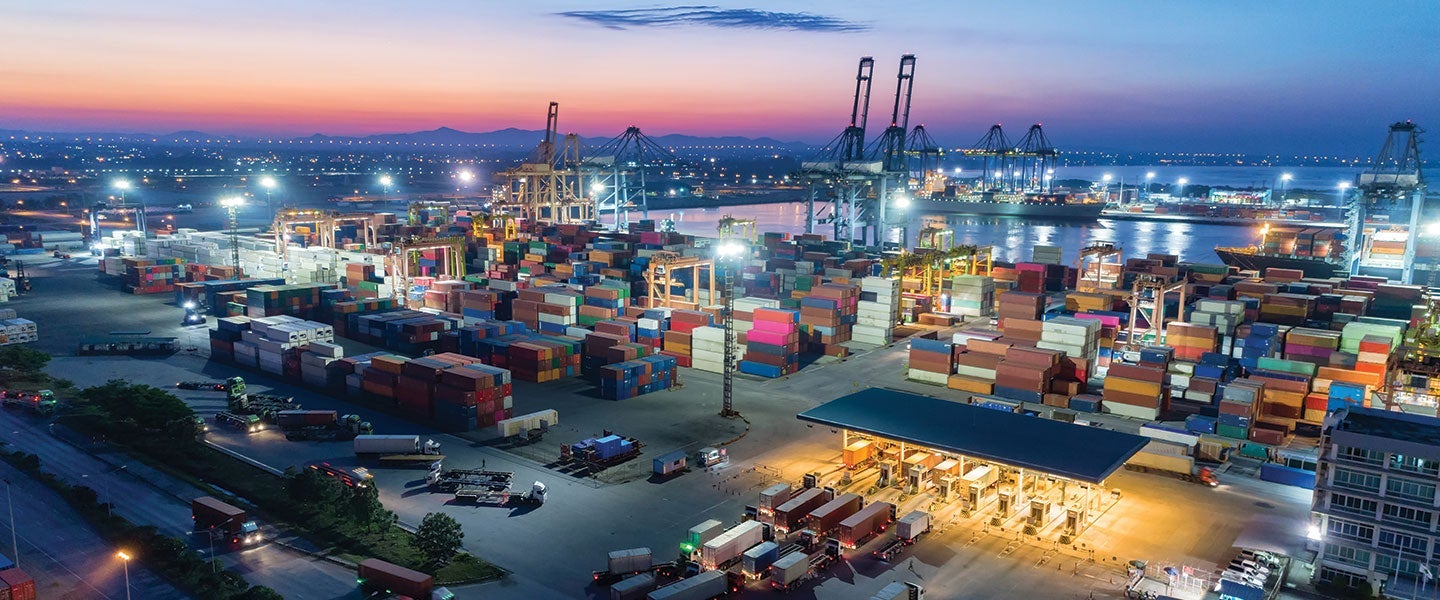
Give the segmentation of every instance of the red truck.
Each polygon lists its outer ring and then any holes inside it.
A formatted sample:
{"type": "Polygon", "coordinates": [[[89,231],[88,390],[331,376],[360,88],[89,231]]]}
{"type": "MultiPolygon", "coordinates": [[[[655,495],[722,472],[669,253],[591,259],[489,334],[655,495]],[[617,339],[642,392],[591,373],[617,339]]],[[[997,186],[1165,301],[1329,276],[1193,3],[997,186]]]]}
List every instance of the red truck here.
{"type": "Polygon", "coordinates": [[[851,493],[847,493],[839,496],[811,512],[806,523],[806,529],[814,532],[816,538],[824,537],[842,521],[859,511],[863,503],[863,499],[858,495],[851,493]]]}
{"type": "Polygon", "coordinates": [[[432,576],[377,559],[371,558],[361,562],[358,567],[358,580],[363,590],[369,593],[378,591],[419,600],[430,600],[434,585],[434,580],[432,576]]]}
{"type": "Polygon", "coordinates": [[[261,535],[257,524],[252,520],[248,520],[246,511],[210,496],[206,496],[192,500],[192,518],[194,522],[194,531],[206,531],[212,534],[225,536],[231,544],[248,545],[261,541],[261,535]]]}
{"type": "Polygon", "coordinates": [[[886,502],[873,502],[852,515],[841,521],[838,527],[838,538],[843,548],[855,549],[872,535],[883,532],[890,523],[895,520],[896,506],[886,502]]]}
{"type": "Polygon", "coordinates": [[[825,492],[818,488],[809,488],[794,496],[789,500],[775,509],[773,523],[775,529],[783,533],[787,533],[798,530],[808,514],[826,501],[825,492]]]}

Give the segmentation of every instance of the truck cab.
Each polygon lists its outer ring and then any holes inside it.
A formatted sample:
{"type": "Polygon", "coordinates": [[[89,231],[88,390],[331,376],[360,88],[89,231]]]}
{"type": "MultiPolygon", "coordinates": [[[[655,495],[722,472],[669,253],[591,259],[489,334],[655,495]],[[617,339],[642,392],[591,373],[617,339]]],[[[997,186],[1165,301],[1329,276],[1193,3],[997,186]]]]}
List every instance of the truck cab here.
{"type": "Polygon", "coordinates": [[[262,430],[263,426],[258,416],[251,414],[237,414],[229,412],[222,412],[215,415],[215,421],[217,426],[223,427],[243,433],[256,433],[262,430]]]}
{"type": "Polygon", "coordinates": [[[704,468],[720,464],[729,460],[725,450],[712,447],[706,447],[699,450],[696,454],[695,458],[697,463],[700,467],[704,468]]]}

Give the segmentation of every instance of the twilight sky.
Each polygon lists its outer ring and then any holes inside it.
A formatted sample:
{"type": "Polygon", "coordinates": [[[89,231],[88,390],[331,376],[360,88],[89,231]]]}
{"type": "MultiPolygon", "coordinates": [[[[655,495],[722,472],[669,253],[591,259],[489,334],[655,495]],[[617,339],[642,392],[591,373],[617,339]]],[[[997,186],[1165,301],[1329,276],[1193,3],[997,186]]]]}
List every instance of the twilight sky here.
{"type": "Polygon", "coordinates": [[[870,120],[875,134],[887,124],[899,54],[918,55],[912,117],[946,145],[969,146],[994,122],[1003,122],[1016,138],[1038,120],[1061,148],[1372,155],[1390,122],[1406,119],[1440,128],[1439,5],[1429,0],[1369,2],[1279,0],[958,2],[953,0],[796,2],[708,0],[704,5],[639,3],[620,0],[205,1],[0,0],[0,128],[60,131],[200,131],[249,134],[362,134],[450,127],[470,131],[542,127],[546,102],[561,102],[561,130],[607,137],[634,123],[649,133],[729,134],[824,142],[846,125],[856,61],[863,54],[877,58],[870,120]]]}

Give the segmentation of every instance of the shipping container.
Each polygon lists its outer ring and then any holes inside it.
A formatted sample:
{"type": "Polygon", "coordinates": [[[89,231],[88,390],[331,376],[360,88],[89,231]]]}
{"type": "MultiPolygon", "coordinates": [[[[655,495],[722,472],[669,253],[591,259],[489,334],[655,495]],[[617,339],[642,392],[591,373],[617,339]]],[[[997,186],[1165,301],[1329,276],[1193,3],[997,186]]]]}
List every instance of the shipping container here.
{"type": "Polygon", "coordinates": [[[8,598],[8,600],[36,600],[37,595],[34,581],[27,573],[17,567],[0,570],[0,586],[5,586],[0,591],[0,598],[8,598]]]}
{"type": "Polygon", "coordinates": [[[656,585],[655,574],[647,572],[627,578],[612,585],[610,594],[611,600],[637,600],[644,597],[649,592],[655,589],[656,585]]]}
{"type": "Polygon", "coordinates": [[[789,483],[780,483],[770,486],[761,492],[759,501],[758,510],[760,517],[763,522],[773,523],[773,516],[776,508],[788,501],[791,497],[792,487],[789,483]]]}
{"type": "Polygon", "coordinates": [[[648,569],[652,563],[652,554],[650,548],[634,548],[625,550],[611,551],[608,556],[608,570],[612,573],[624,573],[637,572],[648,569]]]}
{"type": "Polygon", "coordinates": [[[931,528],[931,517],[929,513],[917,510],[909,513],[898,520],[896,530],[897,537],[907,543],[912,542],[931,528]]]}
{"type": "Polygon", "coordinates": [[[809,570],[809,556],[804,552],[796,551],[779,558],[771,565],[771,577],[773,585],[781,587],[788,586],[794,583],[804,576],[809,570]]]}
{"type": "Polygon", "coordinates": [[[728,530],[711,540],[703,544],[700,549],[700,563],[703,569],[716,569],[740,557],[742,553],[763,541],[763,532],[765,525],[756,521],[747,521],[728,530]]]}
{"type": "Polygon", "coordinates": [[[219,528],[229,534],[235,534],[240,532],[243,525],[247,520],[247,514],[245,510],[208,496],[192,500],[192,519],[194,523],[194,530],[198,531],[219,528]]]}
{"type": "Polygon", "coordinates": [[[843,547],[852,549],[857,547],[872,535],[882,532],[895,517],[896,506],[886,502],[873,502],[841,521],[838,526],[838,539],[843,547]]]}
{"type": "Polygon", "coordinates": [[[416,599],[428,599],[434,587],[434,581],[432,576],[377,559],[371,558],[361,562],[358,567],[358,579],[362,589],[368,592],[382,591],[388,593],[401,595],[416,599]]]}
{"type": "Polygon", "coordinates": [[[775,528],[782,533],[788,533],[799,529],[811,511],[825,503],[825,492],[817,488],[811,488],[802,491],[776,509],[773,521],[775,528]]]}
{"type": "Polygon", "coordinates": [[[691,528],[688,533],[687,543],[691,551],[697,550],[704,544],[725,531],[723,523],[718,520],[711,519],[691,528]]]}
{"type": "Polygon", "coordinates": [[[724,572],[718,571],[706,571],[662,588],[652,591],[647,596],[648,600],[709,600],[725,594],[728,590],[727,578],[724,572]]]}
{"type": "Polygon", "coordinates": [[[751,579],[759,579],[765,575],[769,567],[779,556],[779,545],[772,541],[766,541],[744,552],[742,559],[742,572],[751,579]]]}
{"type": "Polygon", "coordinates": [[[357,455],[376,454],[398,454],[417,453],[421,452],[420,436],[414,435],[359,435],[354,438],[354,450],[357,455]]]}
{"type": "Polygon", "coordinates": [[[844,520],[860,510],[863,500],[860,496],[852,493],[847,493],[839,496],[811,512],[807,519],[805,529],[815,532],[819,536],[824,536],[828,534],[844,520]]]}

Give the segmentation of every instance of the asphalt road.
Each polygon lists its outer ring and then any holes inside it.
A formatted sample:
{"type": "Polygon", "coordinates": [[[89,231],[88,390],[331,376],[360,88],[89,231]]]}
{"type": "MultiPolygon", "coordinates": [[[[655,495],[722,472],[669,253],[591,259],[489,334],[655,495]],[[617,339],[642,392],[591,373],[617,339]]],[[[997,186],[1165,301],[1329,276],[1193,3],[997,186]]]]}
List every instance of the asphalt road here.
{"type": "MultiPolygon", "coordinates": [[[[720,419],[720,376],[686,369],[683,388],[616,402],[598,399],[586,385],[573,381],[515,385],[515,414],[547,408],[560,410],[560,423],[539,444],[511,451],[494,445],[492,431],[453,436],[246,371],[205,360],[202,343],[198,351],[160,360],[113,357],[58,357],[49,370],[87,386],[117,377],[164,387],[182,379],[243,374],[255,389],[293,395],[307,407],[359,413],[382,433],[418,433],[442,442],[449,467],[479,467],[515,471],[518,485],[540,480],[551,488],[548,503],[535,509],[458,505],[424,490],[422,470],[374,469],[382,500],[405,522],[417,524],[426,513],[439,510],[455,516],[466,529],[466,549],[513,572],[503,581],[455,591],[462,598],[544,598],[605,597],[608,591],[590,584],[590,570],[602,568],[608,550],[645,546],[662,559],[673,555],[690,527],[711,517],[734,524],[765,486],[777,481],[797,482],[804,472],[820,472],[823,484],[837,483],[840,434],[798,422],[795,413],[864,387],[888,387],[959,399],[955,391],[903,380],[904,344],[858,355],[843,362],[827,360],[781,380],[738,378],[734,404],[746,421],[720,419]],[[649,443],[639,460],[592,478],[575,478],[548,466],[559,444],[576,441],[606,428],[649,443]],[[730,466],[714,472],[693,471],[659,484],[646,479],[650,458],[675,449],[730,442],[730,466]]],[[[1061,598],[1120,597],[1124,562],[1139,558],[1156,565],[1191,566],[1202,572],[1229,560],[1233,542],[1253,519],[1272,518],[1296,527],[1278,532],[1276,542],[1293,548],[1301,544],[1310,492],[1261,482],[1248,475],[1221,474],[1222,487],[1214,490],[1160,476],[1120,472],[1109,482],[1124,494],[1072,548],[1044,540],[1017,540],[1014,522],[1006,530],[990,527],[982,517],[943,519],[944,530],[919,543],[897,566],[875,562],[864,548],[847,554],[847,560],[794,594],[802,598],[865,599],[892,580],[921,581],[934,598],[1061,598]]],[[[53,293],[84,296],[59,309],[31,301],[48,297],[46,280],[36,280],[37,292],[24,300],[38,315],[42,338],[63,352],[64,339],[88,330],[147,326],[177,330],[179,312],[164,299],[122,295],[77,272],[75,278],[54,282],[53,293]]],[[[215,431],[209,438],[215,443],[278,469],[320,460],[355,464],[347,443],[289,442],[273,432],[244,436],[215,431]]],[[[179,392],[201,414],[213,414],[225,404],[219,393],[179,392]]],[[[904,500],[900,512],[930,503],[923,495],[904,500]]],[[[1120,429],[1138,427],[1138,422],[1100,417],[1120,429]]],[[[953,513],[953,505],[939,505],[939,514],[953,513]]]]}
{"type": "MultiPolygon", "coordinates": [[[[19,566],[35,580],[37,597],[85,600],[122,600],[126,597],[124,563],[115,555],[118,549],[101,539],[63,499],[40,483],[6,463],[0,462],[0,474],[10,489],[19,548],[19,566]]],[[[128,568],[133,597],[160,600],[189,598],[145,567],[143,561],[134,561],[128,568]]],[[[10,520],[7,511],[0,535],[3,539],[3,555],[12,555],[10,520]]]]}

